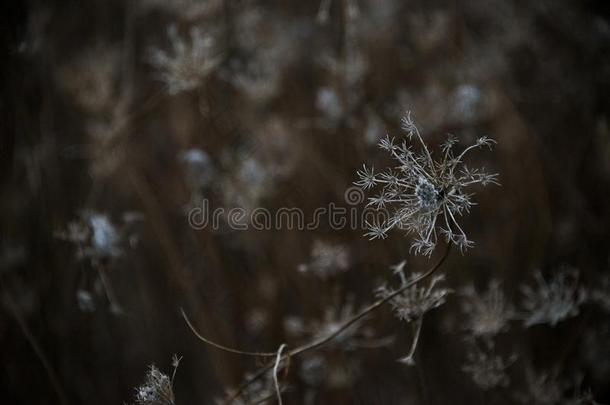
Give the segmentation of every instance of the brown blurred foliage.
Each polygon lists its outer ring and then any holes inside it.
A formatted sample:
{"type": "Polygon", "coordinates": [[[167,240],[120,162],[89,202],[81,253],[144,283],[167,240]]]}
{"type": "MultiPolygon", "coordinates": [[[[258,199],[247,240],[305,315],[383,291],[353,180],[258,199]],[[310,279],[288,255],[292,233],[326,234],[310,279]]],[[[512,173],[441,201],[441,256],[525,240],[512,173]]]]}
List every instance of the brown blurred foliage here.
{"type": "MultiPolygon", "coordinates": [[[[88,403],[101,404],[129,402],[151,362],[169,372],[172,353],[184,356],[175,381],[177,404],[210,403],[257,365],[253,359],[219,351],[198,341],[187,328],[178,310],[183,307],[204,335],[227,346],[274,352],[282,342],[295,346],[284,325],[291,316],[312,321],[352,299],[356,307],[372,302],[374,288],[391,275],[387,267],[407,258],[410,270],[424,270],[431,261],[410,255],[408,237],[395,232],[387,240],[367,241],[361,229],[334,231],[324,224],[315,230],[195,230],[189,226],[185,211],[204,196],[216,207],[298,207],[308,215],[332,202],[339,204],[363,162],[384,162],[375,144],[385,132],[398,136],[401,116],[409,108],[435,148],[449,132],[467,143],[484,134],[499,141],[493,153],[477,153],[472,163],[499,173],[501,186],[475,190],[478,205],[462,222],[477,245],[463,255],[454,251],[443,269],[451,289],[470,284],[481,287],[493,278],[501,279],[511,301],[519,302],[519,285],[531,282],[535,268],[548,273],[565,264],[579,268],[583,284],[598,286],[609,268],[610,184],[610,11],[606,2],[488,0],[458,1],[339,0],[328,2],[221,0],[200,1],[92,0],[88,1],[12,1],[2,6],[2,80],[1,117],[0,281],[2,301],[0,308],[0,403],[8,404],[88,403]],[[172,50],[166,28],[172,24],[184,39],[195,26],[214,37],[220,59],[193,89],[170,95],[150,58],[151,49],[172,50]],[[78,259],[75,246],[56,236],[85,211],[102,213],[119,225],[125,213],[139,213],[120,255],[95,261],[78,259]],[[325,279],[298,271],[318,241],[345,247],[349,268],[325,279]],[[206,153],[205,181],[193,174],[184,153],[197,149],[206,153]],[[86,292],[90,311],[79,305],[78,293],[86,292]]],[[[376,404],[514,403],[510,387],[485,396],[461,369],[465,348],[456,295],[426,319],[415,367],[409,368],[394,361],[408,350],[410,331],[385,309],[366,323],[380,336],[397,335],[394,344],[376,349],[322,351],[331,366],[344,367],[348,375],[340,385],[323,385],[314,396],[298,372],[300,359],[290,366],[285,403],[376,404]]],[[[610,401],[609,316],[592,307],[553,328],[511,328],[497,344],[506,354],[517,353],[519,360],[510,368],[511,384],[523,384],[526,366],[560,372],[567,380],[578,374],[600,402],[610,401]]]]}

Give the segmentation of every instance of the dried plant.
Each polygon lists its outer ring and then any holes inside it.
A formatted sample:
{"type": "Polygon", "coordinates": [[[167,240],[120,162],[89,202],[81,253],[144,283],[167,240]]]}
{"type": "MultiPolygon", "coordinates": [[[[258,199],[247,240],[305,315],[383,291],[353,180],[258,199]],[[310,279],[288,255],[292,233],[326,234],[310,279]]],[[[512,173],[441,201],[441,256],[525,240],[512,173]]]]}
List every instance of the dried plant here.
{"type": "Polygon", "coordinates": [[[507,387],[511,380],[505,370],[517,359],[513,355],[508,359],[504,359],[493,352],[493,347],[488,345],[485,349],[476,346],[472,347],[467,353],[467,360],[461,369],[465,372],[470,375],[477,386],[484,390],[489,390],[498,387],[507,387]]]}
{"type": "Polygon", "coordinates": [[[563,268],[547,282],[539,271],[536,271],[534,275],[537,283],[537,287],[523,286],[521,287],[524,297],[522,304],[525,311],[524,318],[524,323],[527,328],[538,324],[549,324],[554,327],[558,322],[579,314],[579,307],[585,300],[587,295],[586,290],[578,285],[578,270],[573,268],[563,268]]]}
{"type": "Polygon", "coordinates": [[[162,372],[155,366],[151,365],[146,375],[145,382],[136,389],[135,400],[137,405],[175,405],[175,398],[173,390],[173,383],[175,375],[181,359],[174,355],[172,362],[173,372],[171,378],[162,372]]]}
{"type": "Polygon", "coordinates": [[[184,91],[194,90],[202,84],[203,79],[217,67],[221,60],[221,55],[213,37],[204,33],[201,28],[195,27],[190,28],[190,41],[181,38],[175,25],[170,25],[167,31],[172,48],[171,53],[154,47],[151,51],[150,61],[154,67],[158,69],[160,78],[165,84],[170,95],[174,95],[184,91]]]}
{"type": "Polygon", "coordinates": [[[462,309],[468,318],[466,329],[475,337],[492,337],[501,332],[505,331],[508,327],[510,320],[514,318],[515,314],[514,308],[507,300],[498,280],[493,280],[489,283],[488,288],[485,292],[479,293],[471,286],[464,289],[463,294],[466,298],[462,303],[462,309]]]}
{"type": "Polygon", "coordinates": [[[444,304],[446,300],[446,296],[453,291],[442,288],[436,288],[436,285],[444,279],[444,275],[434,276],[430,281],[428,287],[421,287],[412,282],[421,278],[421,273],[414,273],[408,280],[405,274],[404,269],[407,261],[404,261],[393,267],[393,271],[401,278],[401,284],[399,289],[394,290],[384,285],[377,290],[377,296],[383,299],[388,299],[395,313],[398,318],[407,322],[414,322],[414,336],[412,345],[409,354],[398,361],[410,365],[414,364],[414,356],[419,337],[421,331],[422,319],[425,313],[444,304]],[[400,293],[396,293],[400,289],[400,293]]]}
{"type": "Polygon", "coordinates": [[[411,246],[416,254],[431,255],[438,242],[438,233],[443,234],[448,243],[456,244],[462,252],[474,244],[466,235],[459,223],[458,218],[469,211],[472,205],[472,194],[467,193],[466,188],[476,184],[497,184],[497,174],[489,174],[482,170],[468,168],[464,163],[465,156],[475,148],[490,147],[496,142],[487,137],[481,137],[472,145],[465,148],[456,156],[453,149],[459,141],[450,135],[442,147],[441,159],[435,161],[408,111],[403,120],[403,127],[410,143],[415,137],[419,145],[419,150],[415,149],[405,141],[397,142],[388,136],[380,141],[379,148],[389,152],[398,165],[381,173],[376,173],[373,168],[364,167],[358,173],[359,179],[355,184],[365,190],[381,187],[379,195],[369,198],[368,206],[381,210],[387,210],[387,219],[368,221],[369,231],[366,235],[372,239],[386,237],[389,230],[396,228],[403,229],[416,236],[411,246]]]}
{"type": "Polygon", "coordinates": [[[315,240],[311,250],[311,258],[309,263],[304,263],[299,265],[298,270],[304,273],[311,273],[323,279],[345,272],[349,269],[351,262],[349,249],[346,245],[340,244],[334,244],[320,240],[315,240]]]}
{"type": "Polygon", "coordinates": [[[601,2],[479,0],[468,2],[405,2],[390,0],[255,1],[251,0],[96,0],[84,2],[22,2],[6,11],[3,115],[3,212],[0,240],[0,356],[6,369],[0,385],[4,402],[67,404],[82,397],[92,404],[122,403],[119,397],[140,405],[200,403],[245,404],[439,403],[454,402],[584,405],[606,400],[610,369],[610,282],[606,244],[610,171],[610,121],[603,111],[610,67],[610,24],[601,2]],[[117,371],[103,352],[120,344],[138,351],[118,350],[111,357],[124,365],[146,354],[156,356],[175,344],[190,352],[200,341],[205,343],[180,393],[174,380],[179,358],[171,366],[140,365],[141,375],[117,371]],[[185,342],[186,328],[175,328],[176,304],[196,313],[196,324],[223,344],[205,338],[184,316],[193,336],[185,342]],[[503,167],[505,188],[474,195],[499,177],[481,170],[489,155],[492,168],[503,167]],[[564,259],[583,270],[566,269],[523,276],[523,266],[547,266],[564,259]],[[407,252],[420,256],[393,266],[378,284],[380,266],[402,260],[407,252]],[[503,146],[501,159],[488,152],[496,142],[483,136],[492,129],[503,146]],[[382,148],[374,168],[364,158],[374,144],[382,148]],[[479,218],[477,204],[489,200],[493,215],[479,218]],[[393,322],[402,345],[396,351],[386,321],[393,322]],[[339,205],[333,203],[352,179],[356,182],[339,205]],[[386,135],[386,122],[402,123],[402,129],[386,135]],[[459,131],[459,138],[443,139],[444,131],[459,131]],[[379,241],[359,241],[353,230],[379,241]],[[70,243],[54,243],[50,235],[59,226],[56,236],[70,243]],[[121,215],[127,205],[143,212],[121,215]],[[466,286],[451,298],[453,285],[466,286]],[[95,208],[66,215],[79,206],[95,208]],[[133,223],[145,214],[146,227],[133,223]],[[463,255],[446,260],[454,248],[463,255]],[[403,114],[409,104],[418,112],[403,114]],[[362,212],[356,205],[367,195],[362,212]]]}
{"type": "MultiPolygon", "coordinates": [[[[392,297],[389,301],[393,308],[397,317],[407,322],[411,322],[420,318],[429,311],[440,306],[446,302],[446,298],[453,290],[442,288],[437,288],[437,284],[445,279],[443,275],[439,275],[432,278],[427,287],[421,287],[416,284],[412,284],[409,288],[404,290],[399,294],[392,297]]],[[[401,282],[400,287],[402,288],[421,277],[421,273],[413,273],[410,278],[406,277],[404,269],[406,265],[406,260],[392,267],[394,274],[399,275],[401,282]]],[[[384,285],[377,290],[377,296],[384,298],[391,296],[396,290],[384,285]]]]}

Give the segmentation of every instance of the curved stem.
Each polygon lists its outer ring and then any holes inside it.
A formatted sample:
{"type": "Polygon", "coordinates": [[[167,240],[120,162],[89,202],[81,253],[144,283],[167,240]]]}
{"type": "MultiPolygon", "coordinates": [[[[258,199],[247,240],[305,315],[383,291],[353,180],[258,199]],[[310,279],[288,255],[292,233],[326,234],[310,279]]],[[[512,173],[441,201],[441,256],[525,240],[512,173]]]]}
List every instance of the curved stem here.
{"type": "Polygon", "coordinates": [[[273,376],[277,397],[278,405],[282,405],[281,391],[280,388],[278,378],[278,371],[282,358],[282,353],[285,348],[286,348],[286,344],[282,344],[278,350],[273,370],[273,376]]]}
{"type": "Polygon", "coordinates": [[[273,357],[277,355],[277,352],[250,352],[232,348],[219,344],[208,339],[201,335],[195,328],[190,321],[183,308],[180,309],[180,310],[183,317],[189,328],[192,332],[197,338],[205,343],[210,345],[218,349],[228,352],[238,354],[259,357],[273,357]]]}
{"type": "MultiPolygon", "coordinates": [[[[296,348],[290,351],[281,357],[280,361],[294,357],[322,346],[329,342],[353,325],[410,287],[434,274],[441,266],[448,256],[451,249],[451,243],[448,243],[444,253],[440,259],[430,269],[420,276],[412,280],[392,293],[370,305],[354,316],[346,321],[333,332],[321,338],[319,338],[296,348]]],[[[244,392],[247,387],[261,378],[268,372],[274,368],[276,361],[261,368],[248,380],[242,383],[235,392],[226,399],[222,404],[230,404],[244,392]]]]}

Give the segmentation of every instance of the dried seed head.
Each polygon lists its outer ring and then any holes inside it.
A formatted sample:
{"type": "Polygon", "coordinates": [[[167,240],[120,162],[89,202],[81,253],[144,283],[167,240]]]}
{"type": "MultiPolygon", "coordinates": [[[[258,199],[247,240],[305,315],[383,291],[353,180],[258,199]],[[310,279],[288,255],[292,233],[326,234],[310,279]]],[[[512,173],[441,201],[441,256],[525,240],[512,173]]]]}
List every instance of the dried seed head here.
{"type": "Polygon", "coordinates": [[[142,405],[174,405],[174,396],[171,379],[153,365],[151,365],[147,374],[144,384],[137,388],[135,398],[137,404],[142,405]]]}
{"type": "Polygon", "coordinates": [[[471,199],[472,195],[465,192],[468,187],[475,184],[497,184],[497,175],[487,173],[478,169],[469,169],[463,163],[465,155],[474,148],[490,147],[496,142],[484,136],[456,155],[453,150],[458,141],[451,135],[442,146],[441,159],[433,160],[431,154],[409,112],[402,120],[402,127],[407,133],[408,141],[416,137],[419,145],[415,150],[405,141],[398,143],[388,136],[380,141],[379,147],[389,152],[398,165],[378,174],[365,166],[357,172],[359,179],[355,184],[365,190],[377,187],[382,191],[374,197],[369,198],[369,205],[380,211],[384,211],[386,220],[367,222],[368,231],[366,234],[370,239],[385,238],[388,231],[394,228],[402,229],[416,236],[411,246],[415,253],[430,255],[436,246],[439,233],[445,237],[448,243],[453,243],[463,251],[473,245],[458,222],[459,217],[468,212],[473,203],[471,199]]]}
{"type": "Polygon", "coordinates": [[[462,304],[462,310],[468,317],[467,329],[474,337],[491,337],[507,329],[509,321],[514,318],[515,314],[512,305],[508,303],[501,288],[500,282],[496,280],[492,280],[489,284],[488,288],[485,292],[479,293],[471,286],[464,289],[463,293],[466,299],[462,304]]]}
{"type": "Polygon", "coordinates": [[[562,268],[548,283],[543,277],[539,270],[534,275],[537,282],[537,287],[523,286],[521,289],[524,295],[524,299],[522,305],[525,310],[524,321],[526,328],[538,324],[549,324],[554,326],[559,322],[568,318],[578,315],[579,311],[579,307],[585,300],[587,296],[587,292],[583,287],[579,287],[578,282],[579,270],[572,268],[562,268]]]}

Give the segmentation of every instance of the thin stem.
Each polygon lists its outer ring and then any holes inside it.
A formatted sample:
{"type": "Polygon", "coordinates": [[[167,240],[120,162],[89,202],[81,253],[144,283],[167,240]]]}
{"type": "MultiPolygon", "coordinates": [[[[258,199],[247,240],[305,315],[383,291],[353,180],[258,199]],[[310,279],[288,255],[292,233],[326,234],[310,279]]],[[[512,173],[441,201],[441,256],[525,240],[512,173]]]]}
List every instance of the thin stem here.
{"type": "Polygon", "coordinates": [[[192,324],[189,319],[184,310],[180,309],[182,315],[189,328],[196,337],[202,341],[216,348],[227,352],[244,355],[259,357],[273,357],[277,355],[277,352],[250,352],[232,348],[228,347],[212,341],[206,338],[199,333],[192,324]]]}
{"type": "MultiPolygon", "coordinates": [[[[333,332],[328,335],[298,347],[290,351],[282,356],[282,360],[297,356],[322,346],[335,338],[348,328],[380,307],[410,287],[434,274],[444,262],[448,256],[452,245],[448,243],[444,253],[437,263],[426,272],[417,278],[412,280],[392,293],[370,305],[354,316],[345,322],[333,332]]],[[[242,383],[234,393],[223,402],[225,404],[230,404],[243,393],[246,388],[261,378],[274,367],[274,362],[261,368],[248,380],[242,383]]]]}
{"type": "Polygon", "coordinates": [[[423,316],[420,316],[415,322],[414,326],[413,324],[414,335],[410,350],[408,355],[398,360],[399,362],[404,363],[408,365],[414,365],[415,363],[413,358],[417,347],[422,326],[423,316]]]}
{"type": "Polygon", "coordinates": [[[279,348],[278,350],[276,359],[275,364],[273,370],[273,377],[276,391],[278,404],[281,405],[283,404],[281,396],[281,393],[277,374],[278,374],[279,365],[280,365],[282,357],[282,352],[285,348],[287,344],[282,344],[279,348]]]}

